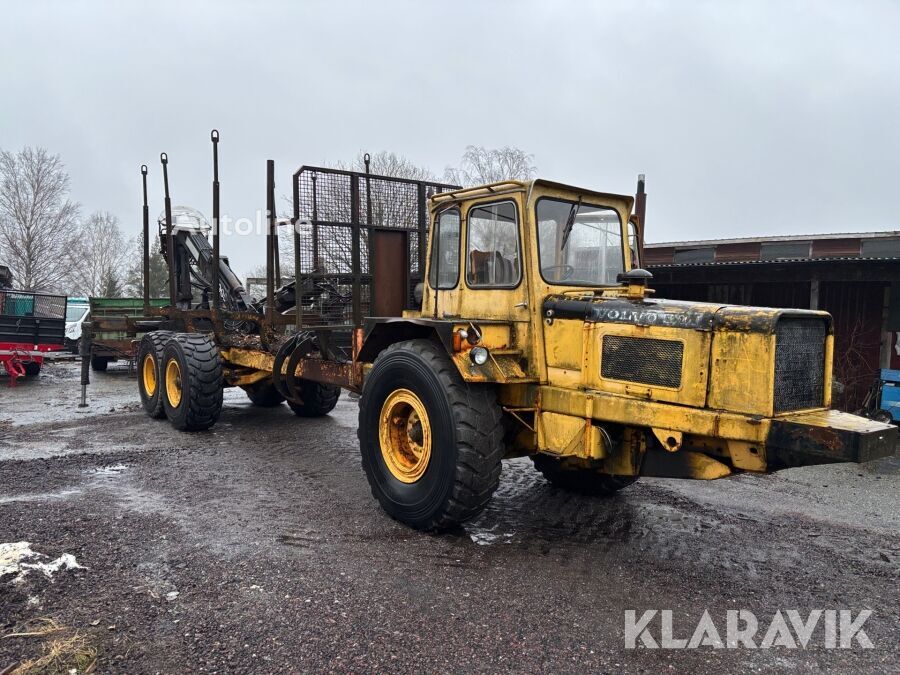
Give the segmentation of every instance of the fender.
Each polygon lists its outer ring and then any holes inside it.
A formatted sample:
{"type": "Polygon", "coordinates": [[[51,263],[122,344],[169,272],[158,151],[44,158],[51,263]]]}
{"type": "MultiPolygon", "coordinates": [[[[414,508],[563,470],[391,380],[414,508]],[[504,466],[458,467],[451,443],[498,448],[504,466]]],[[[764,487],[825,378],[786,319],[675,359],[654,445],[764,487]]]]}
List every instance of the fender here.
{"type": "Polygon", "coordinates": [[[355,359],[362,363],[372,363],[381,351],[397,342],[416,339],[430,339],[441,344],[465,381],[485,383],[519,383],[536,381],[524,372],[519,361],[520,354],[502,350],[495,350],[488,362],[481,366],[475,365],[469,357],[468,350],[472,346],[466,343],[454,346],[454,333],[456,328],[468,325],[468,321],[458,319],[448,320],[417,318],[369,318],[365,320],[363,344],[355,359]]]}
{"type": "Polygon", "coordinates": [[[364,332],[363,343],[356,357],[357,362],[372,363],[380,352],[392,344],[403,341],[417,339],[432,339],[442,344],[448,354],[452,355],[452,344],[453,322],[446,320],[415,318],[382,318],[377,317],[364,319],[364,332]]]}

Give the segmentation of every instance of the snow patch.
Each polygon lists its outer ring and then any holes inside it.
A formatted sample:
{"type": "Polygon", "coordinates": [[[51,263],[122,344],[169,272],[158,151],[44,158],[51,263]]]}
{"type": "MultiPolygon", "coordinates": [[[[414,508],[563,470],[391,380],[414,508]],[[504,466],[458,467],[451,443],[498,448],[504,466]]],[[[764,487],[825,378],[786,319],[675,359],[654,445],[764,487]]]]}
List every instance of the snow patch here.
{"type": "Polygon", "coordinates": [[[472,542],[478,545],[490,545],[499,543],[504,544],[510,543],[515,534],[514,532],[505,532],[499,533],[490,531],[485,529],[475,528],[468,528],[467,532],[472,542]]]}
{"type": "Polygon", "coordinates": [[[0,543],[0,578],[14,574],[11,583],[16,584],[22,583],[31,571],[41,572],[46,578],[52,582],[54,574],[63,569],[86,569],[79,565],[73,555],[66,553],[53,560],[43,554],[33,551],[30,542],[0,543]]]}
{"type": "Polygon", "coordinates": [[[109,465],[86,470],[86,473],[101,476],[112,476],[120,474],[128,469],[127,465],[119,464],[114,465],[109,465]]]}

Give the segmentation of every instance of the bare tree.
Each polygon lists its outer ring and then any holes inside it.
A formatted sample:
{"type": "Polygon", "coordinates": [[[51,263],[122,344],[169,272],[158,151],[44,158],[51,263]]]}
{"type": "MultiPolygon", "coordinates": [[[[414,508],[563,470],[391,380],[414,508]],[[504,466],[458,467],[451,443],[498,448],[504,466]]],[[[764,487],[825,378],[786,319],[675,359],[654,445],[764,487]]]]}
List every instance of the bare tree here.
{"type": "Polygon", "coordinates": [[[0,259],[10,268],[20,288],[31,291],[53,291],[61,289],[70,272],[72,260],[70,253],[77,238],[78,203],[69,200],[69,177],[59,156],[50,154],[43,148],[26,147],[17,153],[0,150],[0,259]]]}
{"type": "Polygon", "coordinates": [[[125,239],[119,226],[118,217],[108,212],[93,212],[80,227],[80,234],[78,242],[71,252],[73,258],[72,273],[72,290],[78,294],[88,296],[117,297],[122,294],[126,280],[128,257],[133,245],[125,239]]]}
{"type": "Polygon", "coordinates": [[[479,185],[506,180],[527,180],[534,177],[537,169],[533,162],[534,157],[518,148],[506,146],[501,148],[488,149],[482,146],[471,145],[466,148],[458,168],[448,167],[445,171],[445,181],[465,186],[479,185]]]}
{"type": "Polygon", "coordinates": [[[869,331],[861,318],[836,328],[833,368],[833,379],[837,385],[833,390],[835,408],[849,412],[857,412],[871,386],[873,379],[877,379],[877,371],[867,355],[879,353],[880,333],[869,331]]]}
{"type": "MultiPolygon", "coordinates": [[[[375,175],[403,178],[424,181],[436,181],[437,177],[429,168],[419,166],[404,156],[388,151],[381,151],[370,155],[370,172],[375,175]]],[[[355,159],[350,162],[338,162],[334,168],[361,172],[365,171],[365,153],[360,151],[355,159]]]]}

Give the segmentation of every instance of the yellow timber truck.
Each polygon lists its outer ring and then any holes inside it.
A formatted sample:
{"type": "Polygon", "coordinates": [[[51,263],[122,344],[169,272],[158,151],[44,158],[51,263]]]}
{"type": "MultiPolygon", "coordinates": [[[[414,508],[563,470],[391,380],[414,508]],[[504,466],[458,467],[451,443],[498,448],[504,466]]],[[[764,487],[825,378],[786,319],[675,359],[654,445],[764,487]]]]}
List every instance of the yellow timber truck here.
{"type": "MultiPolygon", "coordinates": [[[[638,266],[643,214],[633,214],[634,198],[540,180],[503,182],[468,188],[369,174],[304,165],[292,177],[294,278],[280,278],[273,161],[268,163],[267,295],[257,300],[248,295],[219,253],[219,232],[214,227],[210,246],[202,216],[183,211],[172,214],[165,155],[161,156],[167,194],[159,231],[170,270],[170,306],[148,310],[155,323],[139,345],[139,393],[147,413],[184,430],[207,429],[220,415],[223,387],[241,386],[260,407],[287,404],[301,417],[323,416],[334,408],[341,388],[359,394],[359,442],[363,467],[375,498],[391,516],[417,529],[432,530],[453,526],[481,512],[499,483],[502,459],[527,455],[554,486],[592,495],[609,495],[645,476],[715,479],[737,472],[763,472],[809,464],[868,461],[893,454],[898,431],[890,426],[830,409],[834,337],[832,319],[824,312],[671,301],[654,297],[649,273],[638,266]]],[[[213,223],[219,222],[218,133],[213,132],[213,223]]],[[[145,243],[148,235],[145,168],[145,243]]]]}

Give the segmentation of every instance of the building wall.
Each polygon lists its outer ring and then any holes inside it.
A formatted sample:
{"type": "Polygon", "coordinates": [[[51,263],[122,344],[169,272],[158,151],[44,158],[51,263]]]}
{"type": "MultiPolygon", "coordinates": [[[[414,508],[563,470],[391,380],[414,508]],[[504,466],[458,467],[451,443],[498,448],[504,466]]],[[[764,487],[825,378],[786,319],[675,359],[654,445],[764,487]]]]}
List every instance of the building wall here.
{"type": "Polygon", "coordinates": [[[727,304],[735,304],[768,307],[809,309],[810,303],[810,282],[780,283],[769,283],[749,282],[747,283],[696,284],[688,283],[653,283],[656,297],[727,304]]]}

